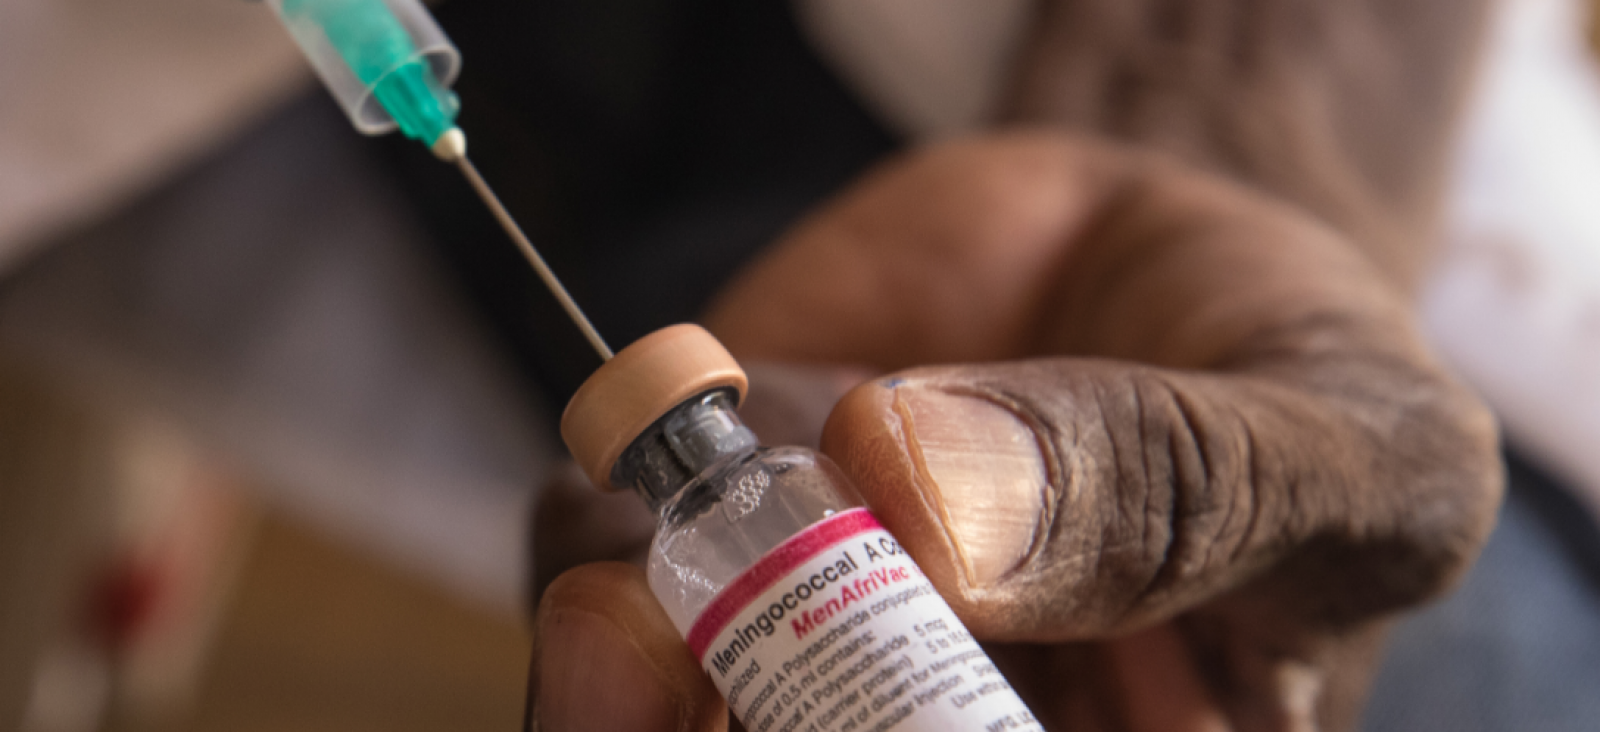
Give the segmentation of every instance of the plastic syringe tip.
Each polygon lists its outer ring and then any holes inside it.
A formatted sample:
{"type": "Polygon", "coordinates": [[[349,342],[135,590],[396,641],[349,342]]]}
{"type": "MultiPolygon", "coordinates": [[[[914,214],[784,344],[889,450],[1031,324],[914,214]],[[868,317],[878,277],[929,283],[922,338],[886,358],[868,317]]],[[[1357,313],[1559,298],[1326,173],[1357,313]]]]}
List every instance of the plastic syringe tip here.
{"type": "Polygon", "coordinates": [[[460,106],[457,96],[448,88],[460,66],[460,56],[418,0],[268,0],[329,90],[349,114],[357,129],[367,134],[377,134],[398,128],[408,137],[432,146],[454,126],[460,106]]]}
{"type": "Polygon", "coordinates": [[[373,88],[374,95],[395,120],[403,134],[431,146],[450,130],[456,129],[455,119],[459,109],[459,101],[454,92],[443,88],[426,64],[418,59],[405,63],[381,78],[373,88]]]}

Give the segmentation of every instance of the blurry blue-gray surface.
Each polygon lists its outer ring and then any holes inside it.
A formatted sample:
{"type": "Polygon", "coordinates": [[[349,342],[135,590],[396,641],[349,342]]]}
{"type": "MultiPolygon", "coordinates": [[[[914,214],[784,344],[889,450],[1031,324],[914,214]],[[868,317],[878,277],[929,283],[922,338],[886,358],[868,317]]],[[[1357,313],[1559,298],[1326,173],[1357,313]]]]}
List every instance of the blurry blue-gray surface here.
{"type": "Polygon", "coordinates": [[[1508,495],[1498,527],[1477,564],[1454,596],[1400,623],[1391,638],[1388,657],[1375,684],[1367,714],[1366,732],[1506,732],[1513,730],[1572,732],[1600,730],[1600,537],[1588,515],[1553,483],[1512,457],[1508,495]]]}
{"type": "Polygon", "coordinates": [[[0,352],[68,381],[109,412],[154,413],[192,434],[202,449],[238,470],[270,500],[487,604],[515,608],[525,583],[527,520],[534,488],[551,458],[550,439],[534,417],[538,402],[526,394],[486,333],[421,242],[404,203],[362,155],[363,144],[328,100],[316,95],[280,110],[234,143],[106,219],[62,238],[0,283],[0,352]]]}

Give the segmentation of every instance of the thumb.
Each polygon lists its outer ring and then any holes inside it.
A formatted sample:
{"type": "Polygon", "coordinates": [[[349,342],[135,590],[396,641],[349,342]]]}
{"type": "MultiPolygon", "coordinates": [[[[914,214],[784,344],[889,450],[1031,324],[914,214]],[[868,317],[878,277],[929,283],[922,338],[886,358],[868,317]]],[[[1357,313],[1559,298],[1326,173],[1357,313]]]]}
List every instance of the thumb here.
{"type": "Polygon", "coordinates": [[[1060,641],[1118,634],[1167,617],[1256,578],[1282,575],[1290,585],[1268,593],[1293,605],[1297,615],[1339,622],[1394,608],[1437,592],[1469,560],[1490,523],[1495,495],[1492,468],[1475,456],[1492,453],[1493,427],[1472,401],[1440,377],[1384,359],[1365,366],[1341,360],[1316,391],[1291,387],[1283,379],[1160,369],[1096,359],[1053,358],[988,365],[917,369],[863,385],[844,397],[831,416],[822,443],[976,634],[994,640],[1060,641]]]}

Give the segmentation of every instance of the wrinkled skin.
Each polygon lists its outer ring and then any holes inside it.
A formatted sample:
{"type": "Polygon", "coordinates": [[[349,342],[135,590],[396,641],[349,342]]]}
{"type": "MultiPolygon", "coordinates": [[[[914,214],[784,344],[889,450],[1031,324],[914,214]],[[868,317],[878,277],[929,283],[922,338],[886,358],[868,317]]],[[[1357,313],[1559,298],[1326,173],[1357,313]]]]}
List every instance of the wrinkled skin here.
{"type": "MultiPolygon", "coordinates": [[[[1425,259],[1450,132],[1484,2],[1455,0],[1049,0],[1018,63],[1004,120],[1021,127],[912,151],[872,172],[810,216],[726,286],[704,320],[741,360],[796,365],[754,367],[746,420],[772,445],[821,441],[1052,730],[1352,730],[1389,619],[1447,589],[1469,564],[1491,528],[1501,489],[1494,424],[1480,403],[1446,376],[1418,340],[1405,293],[1425,259]]],[[[592,559],[639,560],[651,526],[642,508],[628,496],[597,497],[572,478],[550,486],[535,525],[539,604],[531,697],[540,730],[722,730],[727,710],[649,594],[639,568],[592,559]]]]}
{"type": "MultiPolygon", "coordinates": [[[[1213,730],[1344,729],[1352,727],[1386,617],[1441,592],[1466,567],[1489,531],[1500,491],[1493,422],[1480,404],[1443,374],[1419,342],[1402,295],[1340,236],[1279,204],[1157,158],[1052,133],[1017,133],[956,142],[921,151],[877,171],[796,229],[725,291],[706,321],[739,356],[817,363],[851,363],[890,373],[849,390],[828,418],[821,442],[977,635],[1051,729],[1213,730]]],[[[569,571],[547,591],[539,612],[539,659],[541,729],[721,729],[726,711],[631,567],[592,565],[569,571]],[[575,683],[575,637],[588,627],[614,627],[612,645],[581,647],[584,670],[601,658],[634,654],[636,669],[596,675],[643,679],[630,688],[575,683]]],[[[846,379],[819,372],[791,400],[815,400],[846,379]]],[[[647,531],[597,553],[625,557],[647,531]]]]}

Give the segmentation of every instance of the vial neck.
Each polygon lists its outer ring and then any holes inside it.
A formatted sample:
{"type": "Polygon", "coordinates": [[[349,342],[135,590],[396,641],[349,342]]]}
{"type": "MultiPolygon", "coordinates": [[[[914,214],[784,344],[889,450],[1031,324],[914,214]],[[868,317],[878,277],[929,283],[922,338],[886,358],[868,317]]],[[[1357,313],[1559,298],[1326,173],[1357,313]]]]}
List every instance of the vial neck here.
{"type": "Polygon", "coordinates": [[[727,390],[715,390],[684,401],[654,423],[629,445],[613,468],[612,485],[633,487],[654,511],[659,511],[664,504],[692,481],[714,465],[729,457],[754,449],[758,445],[755,436],[740,420],[734,408],[734,395],[727,390]]]}

